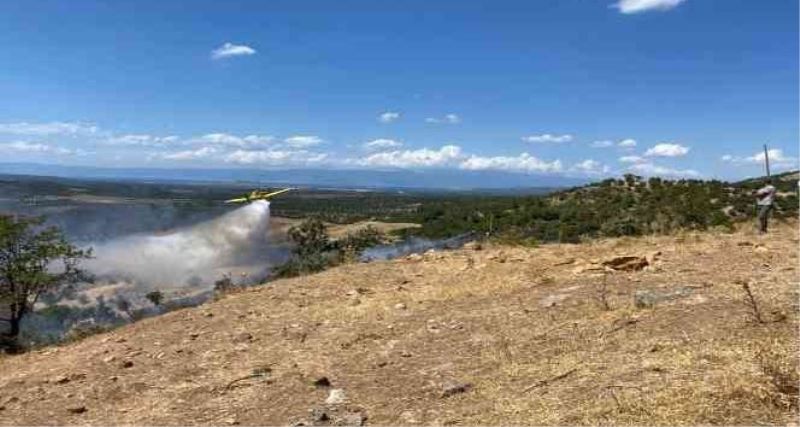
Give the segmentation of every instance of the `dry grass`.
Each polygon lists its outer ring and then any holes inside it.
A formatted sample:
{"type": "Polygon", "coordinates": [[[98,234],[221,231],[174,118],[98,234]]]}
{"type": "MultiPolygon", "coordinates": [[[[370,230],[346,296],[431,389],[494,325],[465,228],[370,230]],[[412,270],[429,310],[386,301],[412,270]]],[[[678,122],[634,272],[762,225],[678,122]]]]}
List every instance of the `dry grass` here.
{"type": "Polygon", "coordinates": [[[239,292],[201,307],[170,313],[72,344],[0,360],[0,424],[146,424],[151,425],[288,424],[322,405],[328,393],[312,384],[323,375],[349,395],[348,409],[364,411],[373,425],[572,425],[576,424],[653,425],[721,425],[786,424],[797,418],[797,310],[798,237],[796,223],[782,225],[767,239],[755,236],[749,228],[733,234],[718,233],[596,241],[581,245],[547,245],[533,249],[500,246],[427,255],[421,260],[347,265],[313,276],[279,281],[264,288],[239,292]],[[661,250],[661,262],[643,272],[609,273],[602,297],[613,311],[598,303],[598,274],[576,272],[576,265],[617,255],[644,254],[661,250]],[[632,294],[639,289],[670,291],[679,287],[691,287],[692,295],[639,310],[633,306],[632,294]],[[748,282],[762,314],[769,319],[784,316],[783,322],[752,323],[740,282],[748,282]],[[452,380],[471,384],[471,390],[443,398],[442,386],[452,380]],[[83,404],[87,412],[76,414],[66,409],[83,404]]]}

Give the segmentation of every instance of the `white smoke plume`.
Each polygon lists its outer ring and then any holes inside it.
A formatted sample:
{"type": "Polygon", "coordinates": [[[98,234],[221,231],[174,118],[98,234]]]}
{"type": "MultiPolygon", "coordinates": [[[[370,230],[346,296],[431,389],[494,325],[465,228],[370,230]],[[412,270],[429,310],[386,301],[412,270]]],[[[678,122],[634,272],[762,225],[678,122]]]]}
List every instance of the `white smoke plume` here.
{"type": "Polygon", "coordinates": [[[268,267],[269,250],[268,241],[270,209],[268,201],[256,201],[214,219],[159,235],[147,234],[133,235],[93,245],[94,257],[83,265],[88,271],[100,277],[107,276],[124,278],[148,287],[169,288],[183,287],[190,283],[208,285],[226,273],[241,273],[254,274],[268,267]]]}

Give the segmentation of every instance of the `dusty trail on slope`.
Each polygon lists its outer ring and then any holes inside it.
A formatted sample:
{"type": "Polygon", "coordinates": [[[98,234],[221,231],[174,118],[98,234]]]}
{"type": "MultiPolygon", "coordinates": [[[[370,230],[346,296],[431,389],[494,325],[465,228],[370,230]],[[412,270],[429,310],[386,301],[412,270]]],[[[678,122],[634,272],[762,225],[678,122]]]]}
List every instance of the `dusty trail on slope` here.
{"type": "MultiPolygon", "coordinates": [[[[462,424],[725,424],[788,423],[797,413],[760,367],[757,354],[765,349],[786,355],[796,354],[798,317],[798,240],[797,223],[779,225],[768,239],[748,231],[600,241],[582,245],[554,245],[531,249],[500,247],[429,254],[419,259],[348,265],[312,276],[278,281],[266,287],[224,297],[220,301],[154,318],[76,343],[0,359],[0,424],[285,425],[308,418],[311,409],[326,410],[334,418],[344,414],[363,414],[370,425],[462,424]],[[661,250],[660,260],[645,270],[607,274],[610,310],[604,310],[595,298],[602,275],[581,266],[617,255],[644,255],[661,250]],[[635,308],[632,295],[639,290],[689,289],[689,295],[647,308],[635,308]],[[762,325],[749,322],[740,280],[749,280],[766,318],[786,320],[762,325]],[[323,376],[347,394],[347,404],[325,406],[329,391],[312,383],[323,376]],[[471,384],[463,391],[452,384],[471,384]]],[[[798,361],[789,355],[788,363],[796,369],[798,361]]]]}

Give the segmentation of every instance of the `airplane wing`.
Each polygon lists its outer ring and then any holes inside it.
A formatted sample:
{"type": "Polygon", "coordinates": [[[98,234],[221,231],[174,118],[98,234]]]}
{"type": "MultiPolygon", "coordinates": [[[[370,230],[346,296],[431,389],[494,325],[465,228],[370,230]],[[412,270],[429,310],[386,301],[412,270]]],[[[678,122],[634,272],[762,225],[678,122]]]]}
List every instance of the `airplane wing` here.
{"type": "Polygon", "coordinates": [[[244,197],[245,198],[238,198],[227,200],[226,199],[225,203],[244,203],[248,201],[248,198],[244,197]]]}
{"type": "Polygon", "coordinates": [[[273,192],[261,196],[258,198],[262,198],[266,199],[289,191],[293,189],[291,188],[287,188],[283,189],[273,192]]]}
{"type": "Polygon", "coordinates": [[[255,200],[268,200],[272,197],[289,191],[294,188],[286,188],[280,190],[268,193],[263,193],[256,191],[252,192],[249,196],[227,200],[226,199],[225,203],[244,203],[251,202],[255,200]]]}

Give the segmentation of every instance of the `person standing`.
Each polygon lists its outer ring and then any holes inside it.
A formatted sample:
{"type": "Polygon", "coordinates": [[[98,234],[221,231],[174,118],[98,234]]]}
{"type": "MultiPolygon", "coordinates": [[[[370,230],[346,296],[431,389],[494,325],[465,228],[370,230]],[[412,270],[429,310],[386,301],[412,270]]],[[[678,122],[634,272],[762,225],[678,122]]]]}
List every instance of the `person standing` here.
{"type": "Polygon", "coordinates": [[[776,192],[776,188],[768,181],[766,185],[755,192],[757,199],[758,210],[759,232],[762,234],[767,233],[769,215],[773,208],[776,192]]]}

